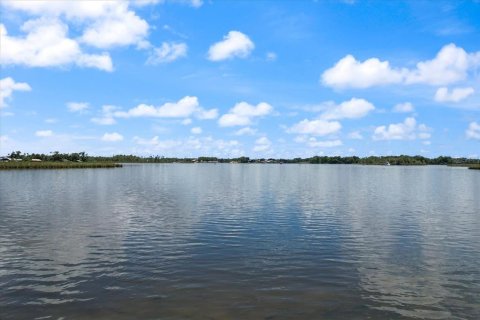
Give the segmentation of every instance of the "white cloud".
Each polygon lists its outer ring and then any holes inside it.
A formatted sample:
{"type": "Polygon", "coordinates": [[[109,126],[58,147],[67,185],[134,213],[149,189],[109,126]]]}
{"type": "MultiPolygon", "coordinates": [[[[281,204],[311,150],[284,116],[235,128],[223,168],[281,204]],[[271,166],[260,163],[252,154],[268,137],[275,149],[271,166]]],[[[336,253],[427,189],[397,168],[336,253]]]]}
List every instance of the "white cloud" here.
{"type": "Polygon", "coordinates": [[[314,147],[327,148],[340,146],[343,144],[341,140],[334,140],[318,141],[316,138],[312,137],[308,140],[308,143],[307,143],[309,147],[314,147]]]}
{"type": "Polygon", "coordinates": [[[250,127],[245,127],[240,129],[235,132],[235,135],[239,136],[246,135],[252,135],[256,134],[257,130],[250,127]]]}
{"type": "Polygon", "coordinates": [[[260,137],[255,141],[255,145],[253,149],[254,152],[265,152],[270,151],[271,145],[271,141],[266,137],[260,137]]]}
{"type": "Polygon", "coordinates": [[[393,111],[399,113],[407,113],[412,112],[415,110],[413,104],[409,102],[404,102],[406,103],[400,103],[394,106],[393,111]]]}
{"type": "Polygon", "coordinates": [[[450,91],[449,91],[447,87],[441,87],[436,91],[434,99],[438,102],[460,102],[460,101],[465,99],[472,94],[476,91],[471,87],[459,88],[455,88],[450,91]]]}
{"type": "Polygon", "coordinates": [[[200,119],[207,120],[212,119],[216,119],[218,116],[218,110],[216,109],[205,110],[203,109],[198,109],[196,115],[197,118],[200,119]]]}
{"type": "MultiPolygon", "coordinates": [[[[140,49],[149,49],[153,46],[147,40],[150,27],[147,22],[136,14],[129,6],[131,5],[140,6],[163,2],[154,0],[130,1],[27,1],[3,1],[2,6],[8,10],[25,12],[34,18],[24,23],[21,30],[26,33],[24,38],[8,36],[5,26],[1,25],[1,40],[4,45],[2,49],[2,64],[23,65],[35,67],[42,67],[75,65],[83,67],[92,67],[107,71],[113,71],[113,64],[108,53],[94,54],[85,54],[85,47],[105,49],[134,45],[140,49]],[[80,36],[73,38],[68,37],[68,23],[80,31],[80,36]]],[[[172,61],[186,54],[186,44],[165,43],[159,48],[154,48],[149,60],[152,64],[172,61]]],[[[174,2],[184,2],[196,7],[200,6],[203,2],[198,0],[184,1],[173,1],[174,2]]]]}
{"type": "Polygon", "coordinates": [[[187,2],[189,2],[191,6],[197,8],[202,6],[203,4],[203,0],[190,0],[187,2]]]}
{"type": "Polygon", "coordinates": [[[304,119],[293,126],[286,131],[289,133],[293,133],[318,136],[323,136],[335,133],[339,131],[342,127],[338,121],[328,121],[320,119],[312,120],[304,119]]]}
{"type": "Polygon", "coordinates": [[[102,136],[101,140],[103,141],[110,142],[116,142],[121,141],[125,138],[122,135],[116,132],[112,132],[114,133],[106,133],[102,136]]]}
{"type": "Polygon", "coordinates": [[[352,98],[351,100],[343,102],[341,104],[331,107],[321,115],[321,118],[327,120],[332,120],[360,118],[365,116],[371,111],[375,109],[374,105],[367,101],[363,99],[352,98]]]}
{"type": "Polygon", "coordinates": [[[473,139],[480,140],[480,124],[476,122],[471,122],[469,125],[468,129],[466,131],[466,137],[469,139],[473,139]]]}
{"type": "Polygon", "coordinates": [[[117,106],[111,105],[103,105],[101,111],[101,116],[97,117],[94,117],[90,119],[93,123],[100,125],[112,125],[116,123],[116,121],[114,118],[114,112],[119,109],[117,106]]]}
{"type": "Polygon", "coordinates": [[[228,113],[221,116],[218,122],[221,127],[238,126],[246,126],[252,124],[252,119],[257,117],[261,117],[265,116],[269,114],[273,111],[273,107],[267,103],[263,102],[260,103],[255,106],[247,103],[248,102],[240,102],[235,105],[228,113]]]}
{"type": "Polygon", "coordinates": [[[95,117],[91,118],[91,121],[96,124],[101,125],[112,125],[116,123],[116,121],[114,118],[110,117],[95,117]]]}
{"type": "Polygon", "coordinates": [[[254,44],[248,36],[238,31],[231,31],[223,38],[225,39],[212,45],[209,49],[208,55],[208,59],[212,61],[219,61],[236,57],[241,58],[246,58],[251,52],[255,46],[254,44]]]}
{"type": "Polygon", "coordinates": [[[21,1],[2,1],[2,5],[8,8],[26,12],[31,15],[55,17],[62,16],[69,20],[73,20],[82,21],[88,19],[96,19],[106,15],[110,12],[118,11],[118,7],[125,7],[125,3],[120,3],[117,1],[60,1],[40,0],[23,0],[21,1]]]}
{"type": "Polygon", "coordinates": [[[181,124],[184,125],[190,125],[192,122],[193,121],[189,118],[185,118],[187,119],[182,120],[181,124]]]}
{"type": "Polygon", "coordinates": [[[187,53],[187,45],[184,43],[163,42],[161,47],[153,49],[147,61],[147,64],[158,65],[156,64],[167,63],[172,62],[178,59],[178,58],[185,57],[187,53]]]}
{"type": "Polygon", "coordinates": [[[113,65],[110,57],[108,53],[96,54],[89,54],[83,53],[76,41],[67,37],[68,26],[56,19],[41,18],[36,20],[30,20],[22,25],[21,30],[27,33],[25,37],[13,37],[9,36],[4,25],[0,23],[0,41],[2,44],[2,49],[0,55],[2,65],[22,65],[32,67],[42,67],[65,66],[73,64],[82,67],[88,67],[97,68],[106,71],[113,71],[113,65]]]}
{"type": "Polygon", "coordinates": [[[82,112],[88,109],[89,108],[89,104],[84,102],[69,102],[68,104],[67,102],[67,107],[70,112],[82,112]]]}
{"type": "Polygon", "coordinates": [[[11,77],[7,77],[0,80],[0,108],[5,107],[6,105],[6,100],[8,100],[12,99],[12,95],[14,91],[31,91],[31,88],[28,83],[21,82],[17,82],[13,79],[11,77]]]}
{"type": "Polygon", "coordinates": [[[53,135],[53,131],[51,130],[38,130],[40,131],[36,131],[35,134],[38,137],[49,137],[53,135]]]}
{"type": "Polygon", "coordinates": [[[144,40],[148,33],[149,26],[147,22],[135,14],[136,13],[128,9],[128,3],[119,1],[113,10],[108,11],[105,15],[95,21],[94,23],[87,27],[80,39],[80,41],[91,46],[104,49],[120,46],[126,46],[140,43],[144,40]]]}
{"type": "Polygon", "coordinates": [[[146,139],[138,137],[134,137],[134,141],[138,144],[141,145],[145,145],[149,146],[150,145],[154,146],[159,144],[159,140],[160,141],[158,136],[154,136],[154,137],[150,139],[146,139]]]}
{"type": "Polygon", "coordinates": [[[358,88],[367,88],[372,86],[383,85],[401,82],[404,77],[405,70],[398,70],[392,69],[388,61],[381,61],[376,58],[370,58],[363,62],[358,61],[351,55],[347,55],[336,63],[335,66],[325,71],[322,75],[322,82],[325,86],[339,88],[345,88],[349,87],[358,88]]]}
{"type": "Polygon", "coordinates": [[[187,96],[176,102],[169,102],[157,107],[152,105],[141,104],[127,111],[117,111],[113,113],[113,116],[121,118],[142,117],[176,118],[186,118],[194,115],[201,119],[209,119],[217,115],[216,109],[206,110],[200,107],[197,97],[191,96],[187,96]]]}
{"type": "Polygon", "coordinates": [[[415,140],[416,138],[425,139],[429,139],[432,135],[428,132],[432,130],[423,124],[417,125],[416,119],[412,117],[408,117],[402,123],[392,124],[385,126],[381,126],[377,127],[374,131],[373,140],[415,140]]]}
{"type": "Polygon", "coordinates": [[[272,61],[276,61],[277,59],[277,54],[274,52],[268,52],[266,55],[266,60],[272,62],[272,61]]]}
{"type": "Polygon", "coordinates": [[[199,156],[208,154],[214,156],[240,156],[243,152],[239,149],[240,143],[236,140],[230,140],[214,139],[211,137],[190,137],[186,139],[180,139],[162,140],[157,136],[150,139],[146,139],[138,137],[134,137],[134,142],[145,149],[137,151],[144,153],[156,154],[160,153],[166,156],[199,156]]]}
{"type": "Polygon", "coordinates": [[[148,23],[135,14],[136,13],[128,8],[130,2],[126,1],[100,1],[6,1],[4,5],[10,9],[24,11],[30,14],[43,17],[63,19],[85,27],[79,41],[99,48],[106,48],[136,44],[144,39],[147,35],[149,27],[148,23]]]}
{"type": "Polygon", "coordinates": [[[363,138],[362,134],[358,131],[354,131],[348,134],[348,136],[349,139],[359,140],[363,139],[363,138]]]}
{"type": "Polygon", "coordinates": [[[423,83],[431,85],[445,85],[466,79],[469,68],[473,66],[475,53],[469,54],[462,48],[457,47],[456,45],[452,43],[443,47],[438,53],[434,59],[417,63],[416,69],[410,71],[407,76],[406,81],[407,84],[414,83],[423,83]]]}
{"type": "Polygon", "coordinates": [[[336,88],[366,88],[376,86],[392,84],[416,84],[439,85],[445,85],[461,81],[466,79],[469,71],[477,68],[480,63],[480,52],[472,53],[468,53],[462,48],[458,47],[454,44],[450,44],[443,47],[437,54],[434,59],[418,62],[415,68],[410,69],[404,68],[393,68],[388,61],[382,61],[377,58],[371,58],[362,62],[357,60],[351,55],[347,55],[336,63],[332,68],[328,69],[322,74],[321,79],[323,85],[336,88]]]}
{"type": "Polygon", "coordinates": [[[160,3],[161,3],[165,0],[131,0],[132,5],[136,6],[141,7],[149,5],[154,5],[160,3]]]}
{"type": "Polygon", "coordinates": [[[194,127],[190,130],[192,134],[197,134],[197,135],[202,133],[202,131],[203,131],[201,127],[194,127]]]}

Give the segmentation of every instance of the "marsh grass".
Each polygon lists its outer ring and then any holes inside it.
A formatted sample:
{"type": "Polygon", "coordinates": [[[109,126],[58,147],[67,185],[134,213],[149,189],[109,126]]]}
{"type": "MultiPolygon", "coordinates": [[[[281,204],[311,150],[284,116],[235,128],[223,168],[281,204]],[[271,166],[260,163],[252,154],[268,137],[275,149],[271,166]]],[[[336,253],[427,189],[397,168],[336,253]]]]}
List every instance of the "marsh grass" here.
{"type": "Polygon", "coordinates": [[[122,164],[110,162],[50,162],[51,161],[45,162],[16,161],[11,162],[0,162],[0,170],[17,169],[71,169],[94,168],[111,168],[122,167],[122,164]]]}

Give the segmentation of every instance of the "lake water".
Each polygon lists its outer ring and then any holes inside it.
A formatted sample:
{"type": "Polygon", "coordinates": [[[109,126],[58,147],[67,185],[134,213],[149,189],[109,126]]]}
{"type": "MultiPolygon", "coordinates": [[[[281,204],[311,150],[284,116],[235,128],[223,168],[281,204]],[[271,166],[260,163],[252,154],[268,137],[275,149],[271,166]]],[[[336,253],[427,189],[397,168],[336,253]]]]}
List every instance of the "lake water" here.
{"type": "Polygon", "coordinates": [[[116,169],[31,170],[0,172],[0,319],[480,319],[480,171],[445,167],[398,167],[333,165],[149,164],[129,165],[116,169]]]}

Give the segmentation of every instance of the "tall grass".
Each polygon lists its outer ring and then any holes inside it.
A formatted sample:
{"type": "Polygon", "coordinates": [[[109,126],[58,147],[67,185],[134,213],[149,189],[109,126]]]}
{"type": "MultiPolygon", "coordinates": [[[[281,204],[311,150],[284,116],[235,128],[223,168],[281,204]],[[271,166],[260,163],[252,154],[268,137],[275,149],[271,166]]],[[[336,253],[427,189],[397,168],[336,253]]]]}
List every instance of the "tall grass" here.
{"type": "Polygon", "coordinates": [[[70,169],[93,168],[109,168],[122,167],[122,165],[117,163],[109,162],[44,162],[16,161],[11,162],[0,162],[0,170],[17,169],[70,169]]]}
{"type": "Polygon", "coordinates": [[[469,170],[470,169],[480,170],[480,164],[476,165],[473,165],[469,166],[469,170]]]}

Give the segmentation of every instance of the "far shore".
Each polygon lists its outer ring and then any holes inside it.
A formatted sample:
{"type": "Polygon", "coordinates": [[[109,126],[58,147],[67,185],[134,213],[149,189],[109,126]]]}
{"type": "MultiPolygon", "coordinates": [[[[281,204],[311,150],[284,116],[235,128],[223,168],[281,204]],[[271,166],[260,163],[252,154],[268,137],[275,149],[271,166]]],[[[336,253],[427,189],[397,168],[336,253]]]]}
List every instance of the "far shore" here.
{"type": "Polygon", "coordinates": [[[97,168],[113,168],[122,167],[122,164],[109,162],[61,162],[47,161],[43,162],[27,161],[12,161],[8,162],[0,162],[0,170],[26,169],[74,169],[97,168]]]}
{"type": "MultiPolygon", "coordinates": [[[[112,168],[120,168],[124,165],[133,164],[161,164],[161,163],[149,162],[125,162],[121,163],[107,162],[73,162],[37,161],[11,161],[9,162],[0,162],[0,170],[32,169],[67,169],[112,168]]],[[[219,162],[208,161],[204,162],[173,162],[163,163],[164,164],[215,164],[226,163],[224,162],[219,162]]],[[[466,164],[462,165],[446,165],[450,167],[457,167],[466,168],[474,170],[480,170],[480,164],[466,164]]],[[[391,166],[429,166],[424,164],[397,164],[391,166]]],[[[284,164],[283,162],[256,162],[254,163],[273,164],[284,164]]],[[[358,164],[356,165],[378,166],[378,164],[358,164]]],[[[298,162],[292,164],[313,164],[308,162],[298,162]]],[[[228,162],[231,164],[238,164],[238,162],[228,162]]],[[[379,165],[383,167],[387,165],[379,165]]],[[[243,163],[246,164],[253,164],[251,163],[243,163]]]]}
{"type": "Polygon", "coordinates": [[[95,156],[89,155],[85,152],[71,153],[61,153],[57,151],[46,154],[30,153],[23,153],[20,151],[15,151],[6,156],[0,157],[0,169],[59,169],[82,168],[111,168],[122,167],[122,164],[133,163],[188,163],[193,164],[197,163],[266,164],[344,164],[367,165],[394,166],[414,166],[437,165],[445,165],[455,167],[463,167],[473,169],[480,169],[480,159],[462,158],[457,158],[446,156],[439,156],[435,158],[430,158],[417,155],[413,156],[409,155],[371,156],[366,157],[350,156],[315,156],[304,158],[252,158],[244,156],[233,158],[223,158],[212,156],[191,157],[177,158],[179,157],[149,156],[128,155],[122,154],[107,156],[95,156]]]}

